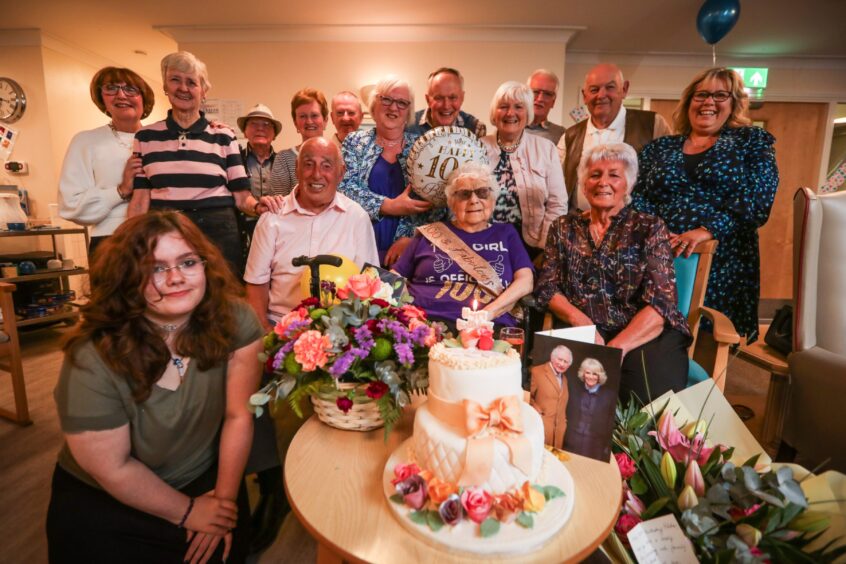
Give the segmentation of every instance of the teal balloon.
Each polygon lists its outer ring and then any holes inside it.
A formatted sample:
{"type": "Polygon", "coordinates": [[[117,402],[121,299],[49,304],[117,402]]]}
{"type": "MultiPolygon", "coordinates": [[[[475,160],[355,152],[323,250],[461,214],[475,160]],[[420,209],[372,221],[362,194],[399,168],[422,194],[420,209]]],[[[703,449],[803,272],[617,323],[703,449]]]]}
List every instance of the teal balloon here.
{"type": "Polygon", "coordinates": [[[707,0],[702,6],[697,17],[697,29],[701,37],[709,44],[713,45],[717,43],[727,35],[736,24],[740,15],[740,5],[739,0],[707,0]]]}

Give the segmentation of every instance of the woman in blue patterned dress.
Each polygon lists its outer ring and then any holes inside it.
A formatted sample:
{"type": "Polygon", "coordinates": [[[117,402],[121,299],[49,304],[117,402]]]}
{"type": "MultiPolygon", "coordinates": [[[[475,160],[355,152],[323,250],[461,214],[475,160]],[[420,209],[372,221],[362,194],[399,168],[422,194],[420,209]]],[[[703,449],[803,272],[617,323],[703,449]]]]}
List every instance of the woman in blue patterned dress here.
{"type": "Polygon", "coordinates": [[[699,243],[712,239],[719,240],[709,280],[705,304],[726,314],[733,322],[737,331],[752,341],[756,339],[760,288],[759,247],[757,229],[768,220],[778,184],[778,173],[773,145],[776,139],[762,128],[752,126],[745,114],[748,101],[741,78],[731,69],[714,68],[701,72],[684,91],[674,117],[677,135],[659,138],[645,147],[640,156],[640,177],[633,194],[633,208],[662,217],[672,233],[671,242],[676,257],[683,252],[688,257],[699,243]]]}
{"type": "Polygon", "coordinates": [[[413,96],[410,85],[406,81],[389,76],[376,84],[370,99],[369,107],[376,128],[351,133],[346,137],[342,146],[346,171],[339,190],[362,206],[372,220],[380,261],[383,266],[389,266],[397,260],[413,237],[415,226],[439,220],[445,215],[443,210],[430,211],[431,203],[412,197],[406,171],[406,162],[412,146],[418,135],[404,131],[413,114],[413,96]]]}

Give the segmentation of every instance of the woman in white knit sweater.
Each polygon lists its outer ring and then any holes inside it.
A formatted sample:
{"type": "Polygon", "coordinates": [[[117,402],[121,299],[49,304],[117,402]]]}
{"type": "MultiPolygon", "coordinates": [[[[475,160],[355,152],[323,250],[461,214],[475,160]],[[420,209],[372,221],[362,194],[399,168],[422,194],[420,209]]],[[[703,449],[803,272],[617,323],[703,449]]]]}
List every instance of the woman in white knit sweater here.
{"type": "Polygon", "coordinates": [[[112,120],[107,124],[91,130],[83,131],[74,136],[68,148],[63,165],[59,188],[60,216],[81,225],[91,226],[91,241],[88,254],[93,255],[96,246],[113,232],[126,218],[128,201],[131,197],[133,177],[140,169],[140,159],[131,155],[134,134],[141,126],[141,120],[151,113],[154,102],[154,92],[139,75],[127,68],[105,67],[95,74],[90,85],[90,94],[96,106],[112,120]]]}

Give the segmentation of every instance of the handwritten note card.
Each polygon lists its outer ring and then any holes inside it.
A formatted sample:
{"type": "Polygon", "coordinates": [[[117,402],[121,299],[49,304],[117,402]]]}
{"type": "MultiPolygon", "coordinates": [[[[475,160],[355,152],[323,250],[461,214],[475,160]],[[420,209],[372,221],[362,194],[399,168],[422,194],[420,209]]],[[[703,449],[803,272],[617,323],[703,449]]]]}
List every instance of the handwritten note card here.
{"type": "Polygon", "coordinates": [[[685,535],[673,514],[643,522],[634,527],[628,534],[628,540],[639,564],[694,564],[698,563],[690,541],[685,535]]]}

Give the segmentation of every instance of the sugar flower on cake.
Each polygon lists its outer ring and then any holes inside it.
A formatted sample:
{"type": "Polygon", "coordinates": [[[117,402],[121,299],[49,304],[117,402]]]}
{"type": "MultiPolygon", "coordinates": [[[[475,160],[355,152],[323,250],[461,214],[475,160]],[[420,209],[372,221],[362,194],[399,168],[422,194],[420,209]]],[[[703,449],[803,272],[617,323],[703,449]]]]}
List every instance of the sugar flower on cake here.
{"type": "Polygon", "coordinates": [[[479,524],[486,519],[492,508],[493,504],[493,496],[488,492],[481,488],[475,487],[469,487],[464,490],[460,497],[462,505],[469,519],[479,524]]]}

